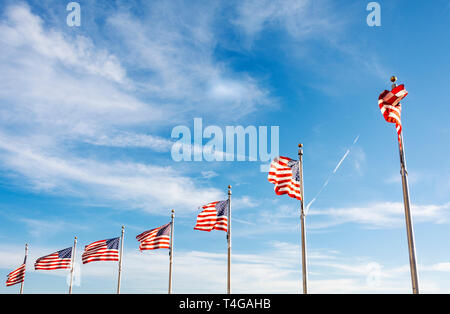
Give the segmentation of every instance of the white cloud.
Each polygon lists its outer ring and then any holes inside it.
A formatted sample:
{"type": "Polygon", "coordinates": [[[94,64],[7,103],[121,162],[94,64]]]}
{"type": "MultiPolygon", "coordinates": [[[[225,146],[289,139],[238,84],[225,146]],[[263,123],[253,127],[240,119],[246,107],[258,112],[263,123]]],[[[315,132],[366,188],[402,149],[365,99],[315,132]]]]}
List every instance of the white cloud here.
{"type": "Polygon", "coordinates": [[[167,211],[167,207],[175,207],[183,211],[196,209],[206,199],[218,199],[221,194],[216,188],[197,188],[192,179],[179,173],[171,167],[167,167],[128,162],[111,161],[107,163],[90,159],[72,157],[65,155],[61,157],[47,154],[38,148],[34,149],[19,143],[12,138],[0,137],[0,151],[3,151],[2,158],[2,165],[23,175],[34,189],[54,192],[86,195],[96,199],[100,198],[105,200],[126,202],[128,208],[138,208],[157,213],[161,210],[167,211]]]}
{"type": "MultiPolygon", "coordinates": [[[[322,293],[411,293],[408,265],[389,268],[371,260],[354,257],[345,258],[333,252],[313,251],[309,253],[309,290],[311,294],[322,293]]],[[[271,242],[265,251],[254,253],[234,252],[232,256],[232,288],[234,293],[299,293],[301,288],[300,251],[298,245],[282,242],[271,242]]],[[[226,293],[226,253],[216,253],[176,249],[174,256],[173,293],[226,293]]],[[[169,259],[167,250],[147,251],[142,252],[125,249],[123,260],[122,293],[166,293],[167,289],[169,259]]],[[[113,294],[117,277],[117,263],[93,263],[80,265],[82,251],[77,251],[74,293],[82,293],[89,290],[92,284],[101,279],[104,284],[103,289],[110,283],[113,294]]],[[[430,276],[437,274],[445,275],[448,270],[447,263],[437,263],[433,265],[419,265],[422,293],[433,293],[442,291],[442,285],[446,282],[432,280],[430,276]]],[[[8,270],[17,266],[23,257],[23,248],[3,245],[0,251],[0,268],[8,270]]],[[[31,247],[29,261],[33,261],[39,257],[54,252],[58,248],[31,247]]],[[[50,276],[68,276],[68,271],[44,273],[50,276]]],[[[37,280],[36,273],[30,266],[28,280],[37,280]]]]}
{"type": "MultiPolygon", "coordinates": [[[[311,211],[307,216],[307,228],[309,233],[331,232],[333,227],[348,224],[354,224],[369,229],[383,229],[404,228],[405,222],[403,203],[397,202],[379,202],[366,205],[337,208],[317,208],[311,211]]],[[[235,229],[234,233],[243,236],[271,233],[298,233],[300,221],[300,205],[286,205],[278,200],[258,199],[256,205],[259,211],[237,211],[235,217],[244,223],[249,222],[253,223],[255,227],[249,228],[241,228],[235,229]]],[[[446,203],[441,205],[426,205],[412,204],[412,217],[414,224],[446,224],[450,223],[450,204],[446,203]]]]}
{"type": "Polygon", "coordinates": [[[6,8],[6,14],[7,18],[5,23],[0,24],[1,42],[4,47],[3,52],[7,53],[6,57],[13,58],[12,54],[18,49],[23,50],[30,50],[36,55],[42,56],[53,61],[58,61],[69,67],[74,71],[78,72],[85,71],[122,84],[126,79],[126,75],[125,71],[116,57],[106,51],[98,51],[94,46],[92,41],[88,38],[82,36],[78,36],[74,38],[68,38],[61,32],[54,30],[45,30],[42,19],[38,16],[31,13],[29,7],[25,5],[17,5],[6,8]]]}
{"type": "Polygon", "coordinates": [[[61,220],[57,220],[53,219],[49,220],[34,219],[28,218],[20,218],[19,221],[24,224],[25,224],[29,234],[34,238],[41,238],[50,236],[62,231],[63,230],[68,228],[72,228],[76,227],[79,228],[81,226],[70,223],[65,222],[61,220]]]}
{"type": "Polygon", "coordinates": [[[103,49],[96,48],[91,39],[83,36],[69,36],[62,31],[48,28],[40,18],[32,13],[27,5],[14,5],[6,8],[4,21],[0,22],[0,66],[3,74],[0,78],[0,83],[3,87],[0,91],[0,99],[4,105],[0,108],[1,130],[23,135],[23,139],[39,136],[46,137],[48,145],[61,146],[59,142],[71,139],[100,136],[115,129],[158,122],[171,117],[170,112],[160,106],[141,101],[131,93],[131,86],[124,69],[116,56],[103,49]]]}
{"type": "Polygon", "coordinates": [[[202,177],[206,179],[210,179],[219,176],[217,175],[219,174],[214,171],[209,170],[207,171],[201,171],[201,173],[202,177]]]}
{"type": "MultiPolygon", "coordinates": [[[[311,223],[311,228],[324,228],[336,225],[348,223],[355,223],[363,225],[369,228],[394,228],[403,226],[404,222],[404,207],[403,203],[395,202],[382,202],[371,204],[367,206],[359,206],[343,208],[318,209],[311,212],[310,216],[325,218],[317,223],[311,223]]],[[[450,222],[449,218],[450,204],[436,205],[422,205],[412,204],[411,207],[413,221],[417,223],[425,222],[439,224],[450,222]]]]}
{"type": "MultiPolygon", "coordinates": [[[[156,199],[156,207],[175,203],[178,195],[182,195],[185,206],[198,205],[198,197],[216,199],[216,189],[197,189],[193,180],[169,167],[130,162],[118,162],[90,156],[100,146],[127,148],[138,147],[160,152],[169,152],[173,141],[141,131],[147,126],[152,130],[159,130],[193,111],[214,113],[221,119],[235,118],[255,110],[258,105],[266,102],[267,92],[247,73],[237,74],[225,64],[217,61],[213,56],[215,42],[212,30],[214,7],[196,12],[197,19],[191,19],[191,15],[180,16],[176,6],[169,4],[154,4],[144,8],[145,14],[153,18],[140,20],[128,14],[126,9],[112,12],[106,24],[115,31],[115,38],[124,47],[114,53],[97,47],[90,37],[69,35],[62,29],[51,28],[25,4],[7,6],[0,27],[0,64],[3,74],[0,78],[0,101],[4,104],[0,108],[1,166],[9,173],[14,172],[22,175],[32,188],[43,191],[70,193],[82,196],[91,188],[103,195],[115,195],[115,199],[132,201],[131,207],[156,199]],[[126,67],[154,73],[136,81],[127,76],[126,67]],[[82,143],[91,144],[89,157],[75,148],[82,143]],[[161,18],[159,9],[167,10],[167,16],[161,18]]],[[[187,6],[187,11],[200,9],[187,6]]]]}
{"type": "Polygon", "coordinates": [[[296,39],[304,39],[317,34],[327,35],[336,29],[337,25],[332,13],[327,8],[327,2],[321,1],[317,5],[317,1],[307,0],[262,0],[247,0],[239,2],[237,18],[233,22],[242,29],[246,35],[252,39],[258,36],[258,34],[267,28],[281,28],[296,39]]]}
{"type": "Polygon", "coordinates": [[[235,119],[246,115],[269,104],[269,95],[267,90],[261,87],[261,83],[247,73],[236,73],[229,64],[217,60],[213,53],[217,43],[214,31],[215,16],[218,12],[218,3],[201,4],[191,3],[187,5],[177,2],[159,2],[145,5],[143,9],[144,20],[137,19],[124,8],[119,12],[110,16],[107,21],[109,26],[115,31],[124,48],[121,53],[131,67],[136,67],[149,73],[136,84],[141,92],[151,98],[166,99],[177,104],[180,111],[187,112],[198,112],[204,115],[213,114],[216,119],[235,119]]]}
{"type": "Polygon", "coordinates": [[[127,132],[119,132],[121,133],[106,135],[99,135],[95,136],[91,139],[88,138],[84,139],[85,142],[90,144],[99,146],[118,147],[125,148],[129,147],[142,148],[147,148],[159,152],[169,152],[174,143],[173,141],[163,138],[149,134],[139,134],[127,132]]]}
{"type": "Polygon", "coordinates": [[[445,262],[447,263],[438,263],[434,265],[431,266],[428,270],[434,271],[449,272],[450,272],[450,262],[445,262]]]}
{"type": "Polygon", "coordinates": [[[142,129],[147,126],[153,130],[159,130],[177,120],[191,110],[207,110],[222,114],[234,106],[239,107],[240,115],[255,110],[257,104],[265,101],[266,92],[248,74],[236,75],[226,65],[216,61],[212,55],[215,43],[210,24],[214,18],[208,10],[202,11],[201,18],[193,19],[186,15],[186,24],[178,22],[177,8],[167,3],[168,19],[159,17],[158,8],[148,8],[147,13],[156,18],[141,21],[125,13],[113,12],[107,23],[115,30],[116,40],[122,41],[124,49],[117,53],[98,48],[90,37],[68,35],[61,29],[51,28],[25,4],[8,6],[0,25],[0,67],[3,73],[0,83],[3,87],[0,91],[0,141],[1,167],[8,173],[21,174],[22,188],[28,187],[38,191],[76,195],[80,197],[93,196],[111,201],[122,201],[132,208],[143,208],[156,213],[159,208],[183,204],[184,208],[194,210],[207,199],[220,199],[217,189],[197,187],[194,180],[170,167],[134,162],[132,156],[125,162],[93,156],[96,148],[102,146],[126,148],[133,147],[147,148],[159,152],[169,152],[172,145],[171,140],[150,134],[143,134],[142,129]],[[140,84],[128,77],[125,68],[130,65],[134,69],[154,71],[149,81],[140,84]],[[92,144],[89,156],[73,148],[82,143],[92,144]],[[171,99],[178,103],[174,105],[163,99],[171,99]]]}

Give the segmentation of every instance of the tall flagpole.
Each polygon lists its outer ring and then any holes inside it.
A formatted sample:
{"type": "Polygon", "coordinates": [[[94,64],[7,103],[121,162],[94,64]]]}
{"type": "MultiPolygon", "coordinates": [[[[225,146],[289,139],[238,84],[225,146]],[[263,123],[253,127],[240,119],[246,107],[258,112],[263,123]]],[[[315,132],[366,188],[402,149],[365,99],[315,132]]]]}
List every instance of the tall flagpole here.
{"type": "MultiPolygon", "coordinates": [[[[24,262],[26,268],[26,264],[28,253],[28,244],[26,244],[25,247],[25,253],[24,262]]],[[[21,282],[20,293],[21,294],[23,294],[24,281],[25,279],[21,282]]]]}
{"type": "Polygon", "coordinates": [[[305,215],[304,206],[304,191],[303,168],[303,144],[299,144],[299,153],[298,151],[299,159],[299,170],[300,180],[301,202],[301,216],[300,214],[301,222],[301,233],[302,255],[302,270],[303,290],[303,294],[308,294],[307,283],[307,274],[306,241],[305,215]]]}
{"type": "Polygon", "coordinates": [[[227,235],[228,247],[227,276],[227,294],[231,294],[231,196],[232,194],[231,189],[231,185],[229,185],[228,188],[228,210],[227,235]]]}
{"type": "MultiPolygon", "coordinates": [[[[403,195],[404,203],[406,226],[407,235],[409,254],[410,266],[412,285],[413,294],[419,294],[418,274],[417,269],[416,257],[414,235],[412,219],[410,208],[410,200],[407,174],[406,166],[405,153],[403,141],[403,129],[402,131],[400,141],[399,149],[401,169],[400,171],[402,178],[403,195]]],[[[392,88],[396,87],[396,81],[397,79],[394,75],[391,79],[392,84],[393,82],[392,88]]]]}
{"type": "Polygon", "coordinates": [[[74,266],[76,250],[77,238],[76,236],[74,239],[74,245],[72,251],[72,255],[71,268],[70,277],[69,294],[72,294],[73,277],[74,273],[74,266]]]}
{"type": "Polygon", "coordinates": [[[122,265],[123,247],[124,235],[124,231],[125,227],[123,225],[122,228],[120,242],[120,248],[118,268],[118,281],[117,290],[117,294],[120,294],[121,283],[122,265]]]}
{"type": "Polygon", "coordinates": [[[168,293],[171,294],[172,294],[172,278],[173,258],[173,247],[174,227],[174,222],[175,212],[176,211],[172,210],[171,219],[171,229],[170,244],[169,257],[170,255],[169,262],[169,280],[168,293]]]}

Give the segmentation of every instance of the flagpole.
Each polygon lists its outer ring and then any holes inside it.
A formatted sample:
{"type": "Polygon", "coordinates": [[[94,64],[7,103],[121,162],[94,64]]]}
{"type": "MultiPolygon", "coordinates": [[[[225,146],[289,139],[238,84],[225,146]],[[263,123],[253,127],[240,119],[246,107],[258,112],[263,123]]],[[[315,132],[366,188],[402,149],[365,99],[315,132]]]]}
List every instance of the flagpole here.
{"type": "MultiPolygon", "coordinates": [[[[28,255],[28,244],[26,244],[25,247],[25,251],[24,264],[26,264],[27,257],[28,255]]],[[[23,294],[23,290],[25,277],[21,283],[20,292],[20,294],[23,294]]],[[[25,266],[26,268],[26,265],[25,266]]]]}
{"type": "Polygon", "coordinates": [[[232,194],[231,189],[231,185],[229,185],[228,188],[228,210],[227,235],[228,247],[227,276],[227,294],[231,294],[231,196],[232,194]]]}
{"type": "Polygon", "coordinates": [[[300,214],[301,222],[301,233],[302,255],[302,276],[303,294],[308,294],[307,283],[307,273],[306,240],[305,216],[304,205],[304,191],[303,168],[303,144],[299,144],[299,153],[298,151],[299,159],[299,173],[300,177],[301,205],[301,216],[300,214]]]}
{"type": "MultiPolygon", "coordinates": [[[[413,294],[419,294],[419,288],[417,267],[414,236],[413,226],[410,205],[409,187],[408,183],[405,154],[404,146],[403,141],[403,130],[400,136],[399,152],[401,168],[400,172],[402,177],[403,197],[404,201],[405,216],[406,226],[408,245],[410,265],[411,277],[413,294]]],[[[393,82],[392,88],[396,87],[397,78],[395,76],[391,77],[392,84],[393,82]]]]}
{"type": "Polygon", "coordinates": [[[117,290],[117,294],[120,294],[121,283],[122,265],[123,246],[124,236],[124,231],[125,227],[123,225],[122,227],[120,243],[119,264],[118,262],[118,281],[117,290]]]}
{"type": "Polygon", "coordinates": [[[173,258],[173,247],[174,227],[174,222],[175,212],[176,211],[172,210],[171,219],[171,229],[170,244],[169,257],[170,255],[169,262],[169,280],[168,293],[171,294],[172,294],[172,278],[173,258]]]}
{"type": "Polygon", "coordinates": [[[77,238],[76,236],[74,239],[74,245],[72,251],[72,255],[71,268],[70,277],[69,294],[72,294],[73,277],[74,271],[74,266],[76,250],[77,238]]]}

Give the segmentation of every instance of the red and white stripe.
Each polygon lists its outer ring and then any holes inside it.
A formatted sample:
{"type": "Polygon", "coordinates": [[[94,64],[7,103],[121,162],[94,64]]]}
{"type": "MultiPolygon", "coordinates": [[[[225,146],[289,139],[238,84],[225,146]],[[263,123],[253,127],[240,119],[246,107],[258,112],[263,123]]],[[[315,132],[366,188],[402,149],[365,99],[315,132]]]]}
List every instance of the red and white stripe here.
{"type": "Polygon", "coordinates": [[[216,204],[220,202],[213,202],[201,207],[204,209],[197,217],[197,221],[194,230],[206,231],[209,232],[213,230],[218,230],[228,232],[228,216],[217,216],[216,204]]]}
{"type": "Polygon", "coordinates": [[[71,267],[71,258],[59,258],[59,256],[58,252],[39,258],[35,263],[35,270],[47,270],[66,269],[70,269],[71,267]]]}
{"type": "Polygon", "coordinates": [[[274,159],[270,166],[268,178],[268,181],[275,184],[274,190],[277,195],[284,195],[286,194],[291,197],[296,199],[301,200],[301,196],[300,183],[292,178],[294,178],[291,167],[288,166],[288,164],[292,159],[285,157],[279,157],[274,159]]]}
{"type": "Polygon", "coordinates": [[[170,247],[170,235],[157,235],[161,228],[166,226],[168,225],[164,225],[164,226],[147,231],[144,232],[138,235],[136,238],[140,243],[139,249],[142,250],[169,249],[170,247]]]}
{"type": "Polygon", "coordinates": [[[25,276],[25,268],[26,268],[25,264],[22,264],[19,268],[15,270],[8,274],[6,284],[6,286],[11,286],[20,283],[24,282],[25,276]]]}
{"type": "Polygon", "coordinates": [[[85,250],[82,256],[82,260],[83,264],[96,261],[119,261],[119,253],[117,249],[108,249],[106,244],[106,240],[100,240],[85,246],[85,250]]]}
{"type": "Polygon", "coordinates": [[[408,95],[408,93],[405,89],[403,84],[395,87],[390,91],[386,90],[380,94],[378,103],[383,116],[387,122],[395,124],[399,140],[399,143],[401,140],[402,125],[401,120],[401,106],[400,101],[408,95]]]}

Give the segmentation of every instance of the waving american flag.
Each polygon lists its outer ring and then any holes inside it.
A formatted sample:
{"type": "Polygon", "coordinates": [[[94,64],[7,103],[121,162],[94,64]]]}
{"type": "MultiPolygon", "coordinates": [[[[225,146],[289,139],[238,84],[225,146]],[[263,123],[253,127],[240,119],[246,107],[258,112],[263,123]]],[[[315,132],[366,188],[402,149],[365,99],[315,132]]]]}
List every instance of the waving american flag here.
{"type": "Polygon", "coordinates": [[[23,282],[25,277],[25,271],[26,265],[24,260],[24,263],[17,269],[8,274],[7,277],[6,286],[11,286],[23,282]]]}
{"type": "Polygon", "coordinates": [[[139,234],[136,238],[140,243],[139,250],[150,250],[167,248],[168,250],[170,247],[170,235],[171,231],[172,223],[168,223],[158,228],[152,229],[139,234]]]}
{"type": "Polygon", "coordinates": [[[83,264],[84,264],[96,261],[119,261],[119,252],[118,250],[120,237],[110,239],[97,241],[85,246],[85,250],[82,256],[82,260],[83,264]]]}
{"type": "Polygon", "coordinates": [[[68,269],[71,267],[72,251],[72,247],[70,247],[45,256],[40,258],[36,260],[35,265],[35,270],[47,270],[64,269],[68,269]]]}
{"type": "Polygon", "coordinates": [[[398,136],[399,142],[401,142],[401,134],[402,130],[401,117],[401,106],[400,101],[408,95],[408,93],[405,89],[404,84],[396,86],[390,91],[385,90],[380,94],[379,99],[379,106],[384,118],[387,122],[395,124],[398,136]]]}
{"type": "Polygon", "coordinates": [[[215,202],[202,206],[204,210],[200,212],[197,218],[197,222],[194,230],[208,231],[209,232],[212,230],[219,230],[227,232],[228,230],[228,209],[229,201],[227,200],[225,201],[219,201],[215,202]]]}
{"type": "Polygon", "coordinates": [[[299,162],[286,157],[279,157],[274,159],[270,166],[268,178],[269,182],[275,184],[274,190],[277,195],[282,195],[286,194],[293,198],[301,200],[300,180],[299,167],[299,162]]]}

